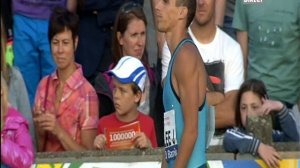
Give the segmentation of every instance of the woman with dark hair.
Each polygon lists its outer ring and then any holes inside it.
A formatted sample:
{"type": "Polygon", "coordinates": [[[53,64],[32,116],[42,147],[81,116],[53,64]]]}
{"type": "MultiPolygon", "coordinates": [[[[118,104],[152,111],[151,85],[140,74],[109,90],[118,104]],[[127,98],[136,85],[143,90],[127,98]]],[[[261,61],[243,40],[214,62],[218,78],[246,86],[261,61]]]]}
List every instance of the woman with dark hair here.
{"type": "Polygon", "coordinates": [[[79,19],[77,15],[62,8],[56,8],[53,12],[50,19],[48,36],[49,38],[52,54],[57,67],[56,71],[42,79],[38,87],[35,99],[34,108],[34,119],[37,136],[38,146],[38,151],[44,152],[67,151],[79,151],[91,149],[93,148],[93,141],[96,135],[98,119],[98,99],[95,91],[83,75],[81,65],[75,63],[75,55],[74,55],[78,42],[78,37],[79,19]]]}
{"type": "Polygon", "coordinates": [[[265,115],[274,114],[279,120],[280,125],[282,129],[281,131],[277,130],[273,130],[272,133],[273,141],[276,142],[299,141],[299,136],[298,132],[296,128],[296,123],[291,111],[280,101],[269,100],[268,97],[266,88],[263,82],[259,80],[255,79],[251,79],[244,82],[241,86],[239,90],[237,98],[236,115],[236,121],[238,128],[228,129],[225,135],[223,144],[226,151],[229,152],[250,153],[254,155],[259,155],[265,162],[269,167],[275,167],[279,165],[280,156],[273,147],[263,143],[261,140],[254,137],[245,129],[247,122],[247,117],[252,116],[261,116],[265,115]]]}
{"type": "Polygon", "coordinates": [[[114,26],[113,33],[112,45],[113,59],[113,64],[116,65],[119,60],[125,55],[133,56],[141,60],[145,63],[148,63],[145,46],[146,46],[146,30],[147,22],[145,14],[144,14],[142,6],[138,4],[133,2],[129,2],[124,4],[118,11],[114,26]]]}
{"type": "MultiPolygon", "coordinates": [[[[143,94],[140,105],[138,108],[142,113],[149,115],[150,111],[150,88],[153,83],[154,85],[154,73],[148,64],[148,60],[146,48],[146,31],[147,21],[142,6],[136,3],[132,2],[128,2],[121,6],[117,14],[114,26],[113,33],[112,45],[113,59],[113,63],[109,66],[109,70],[111,70],[123,56],[132,56],[137,58],[142,61],[147,71],[147,75],[145,89],[143,90],[143,94]]],[[[100,84],[101,79],[105,78],[108,83],[110,90],[108,96],[112,102],[111,93],[113,88],[112,79],[106,72],[103,74],[99,74],[96,79],[95,84],[96,91],[98,92],[99,100],[106,94],[99,90],[101,84],[103,88],[103,80],[100,84]]],[[[107,105],[100,105],[100,116],[102,116],[113,112],[114,110],[107,105]],[[109,111],[106,110],[109,109],[109,111]]]]}

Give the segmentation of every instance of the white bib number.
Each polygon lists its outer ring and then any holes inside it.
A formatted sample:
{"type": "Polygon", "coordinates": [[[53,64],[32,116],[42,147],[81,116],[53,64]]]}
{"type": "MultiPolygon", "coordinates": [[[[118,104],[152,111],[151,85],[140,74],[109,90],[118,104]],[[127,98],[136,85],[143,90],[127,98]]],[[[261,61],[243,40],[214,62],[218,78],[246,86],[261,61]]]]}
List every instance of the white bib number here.
{"type": "Polygon", "coordinates": [[[174,109],[171,110],[164,113],[164,134],[165,152],[165,156],[166,160],[175,159],[177,155],[178,151],[178,146],[176,136],[176,132],[175,117],[175,113],[174,109]]]}

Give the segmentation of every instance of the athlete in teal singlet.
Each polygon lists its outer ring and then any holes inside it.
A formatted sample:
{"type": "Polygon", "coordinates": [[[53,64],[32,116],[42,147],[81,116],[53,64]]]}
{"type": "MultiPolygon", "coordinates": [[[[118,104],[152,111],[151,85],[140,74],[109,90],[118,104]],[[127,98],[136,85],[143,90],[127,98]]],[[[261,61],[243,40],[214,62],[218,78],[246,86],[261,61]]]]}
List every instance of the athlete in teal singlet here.
{"type": "Polygon", "coordinates": [[[155,18],[158,31],[165,33],[166,40],[172,56],[166,78],[163,94],[163,100],[165,109],[164,118],[165,159],[168,162],[163,162],[163,168],[165,163],[172,168],[202,168],[206,167],[205,144],[206,106],[205,99],[207,79],[203,61],[199,53],[197,48],[192,41],[188,37],[187,28],[194,17],[196,6],[196,0],[157,0],[155,3],[155,18]]]}

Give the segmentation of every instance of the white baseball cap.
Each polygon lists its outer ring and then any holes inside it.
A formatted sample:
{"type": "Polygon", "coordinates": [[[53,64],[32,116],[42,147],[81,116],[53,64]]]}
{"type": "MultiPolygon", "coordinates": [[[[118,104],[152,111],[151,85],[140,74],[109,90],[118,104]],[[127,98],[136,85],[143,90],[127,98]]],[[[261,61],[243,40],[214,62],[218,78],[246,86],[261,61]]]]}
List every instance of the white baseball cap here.
{"type": "Polygon", "coordinates": [[[138,85],[142,92],[144,90],[146,75],[146,70],[141,61],[138,59],[132,56],[123,56],[114,68],[108,72],[108,74],[117,78],[120,82],[125,84],[127,83],[131,83],[133,82],[138,85]]]}

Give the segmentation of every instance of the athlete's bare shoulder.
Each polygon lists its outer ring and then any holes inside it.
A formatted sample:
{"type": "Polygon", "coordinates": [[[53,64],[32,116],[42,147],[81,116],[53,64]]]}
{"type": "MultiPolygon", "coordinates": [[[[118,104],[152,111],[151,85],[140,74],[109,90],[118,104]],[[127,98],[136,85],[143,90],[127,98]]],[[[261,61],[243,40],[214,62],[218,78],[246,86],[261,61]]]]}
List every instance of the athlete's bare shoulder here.
{"type": "Polygon", "coordinates": [[[191,69],[194,66],[200,65],[198,64],[201,63],[202,59],[200,54],[197,48],[194,44],[190,42],[186,42],[180,49],[178,52],[177,59],[176,57],[175,64],[177,63],[177,62],[186,67],[188,65],[191,69]]]}

